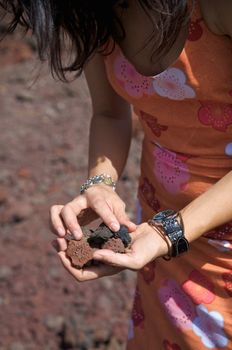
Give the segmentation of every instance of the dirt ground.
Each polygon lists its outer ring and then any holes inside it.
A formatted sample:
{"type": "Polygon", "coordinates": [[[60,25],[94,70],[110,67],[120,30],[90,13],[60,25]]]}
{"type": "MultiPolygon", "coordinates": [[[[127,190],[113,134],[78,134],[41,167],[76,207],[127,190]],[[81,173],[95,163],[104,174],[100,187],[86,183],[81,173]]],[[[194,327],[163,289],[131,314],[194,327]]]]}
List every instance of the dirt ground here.
{"type": "MultiPolygon", "coordinates": [[[[91,112],[90,100],[83,76],[71,84],[54,81],[48,73],[46,69],[42,69],[38,78],[40,64],[35,54],[33,42],[29,39],[22,40],[16,35],[11,35],[0,44],[0,96],[1,108],[0,131],[0,223],[0,350],[47,350],[72,349],[91,350],[95,349],[118,350],[124,349],[126,340],[128,319],[132,304],[135,281],[135,274],[129,271],[125,271],[114,277],[104,278],[97,281],[79,284],[74,281],[63,268],[50,244],[53,236],[49,230],[48,221],[49,208],[53,204],[63,204],[74,198],[78,193],[80,185],[87,177],[87,160],[88,128],[91,112]]],[[[141,133],[135,133],[130,153],[130,159],[117,189],[127,204],[127,210],[133,219],[135,215],[136,189],[139,172],[139,164],[141,133]]]]}

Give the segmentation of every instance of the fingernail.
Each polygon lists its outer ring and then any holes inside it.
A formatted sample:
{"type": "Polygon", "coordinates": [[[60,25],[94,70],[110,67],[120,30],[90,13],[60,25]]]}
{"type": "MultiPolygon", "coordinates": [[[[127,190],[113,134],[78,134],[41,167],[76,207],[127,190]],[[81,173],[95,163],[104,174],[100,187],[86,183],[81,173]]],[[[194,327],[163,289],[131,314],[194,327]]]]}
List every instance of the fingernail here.
{"type": "Polygon", "coordinates": [[[118,223],[111,223],[110,226],[111,230],[113,231],[117,231],[121,228],[120,227],[118,223]]]}
{"type": "Polygon", "coordinates": [[[58,233],[60,236],[64,236],[66,232],[65,232],[64,228],[60,227],[57,228],[58,233]]]}
{"type": "Polygon", "coordinates": [[[75,230],[74,229],[73,234],[76,239],[80,239],[82,237],[81,233],[77,230],[75,230]]]}

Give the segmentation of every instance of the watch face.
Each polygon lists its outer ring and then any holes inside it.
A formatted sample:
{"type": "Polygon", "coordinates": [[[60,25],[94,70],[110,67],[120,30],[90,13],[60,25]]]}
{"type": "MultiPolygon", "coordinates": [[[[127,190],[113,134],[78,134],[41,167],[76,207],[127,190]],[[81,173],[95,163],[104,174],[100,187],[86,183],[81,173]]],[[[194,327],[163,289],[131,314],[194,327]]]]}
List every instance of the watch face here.
{"type": "Polygon", "coordinates": [[[162,221],[166,218],[170,216],[171,215],[175,214],[175,211],[170,209],[169,209],[162,211],[156,214],[153,218],[153,220],[158,221],[156,222],[162,221]]]}

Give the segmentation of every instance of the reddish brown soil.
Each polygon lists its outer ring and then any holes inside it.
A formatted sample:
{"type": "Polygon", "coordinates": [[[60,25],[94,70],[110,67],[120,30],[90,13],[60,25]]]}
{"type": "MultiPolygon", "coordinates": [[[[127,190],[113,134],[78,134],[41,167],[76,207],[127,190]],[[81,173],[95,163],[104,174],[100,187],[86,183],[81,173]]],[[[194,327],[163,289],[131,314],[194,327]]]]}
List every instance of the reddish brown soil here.
{"type": "MultiPolygon", "coordinates": [[[[1,69],[0,86],[1,117],[0,158],[0,219],[1,223],[0,234],[1,243],[0,248],[0,350],[11,350],[104,349],[117,350],[124,349],[127,332],[127,320],[131,309],[134,290],[135,276],[132,272],[125,271],[116,276],[80,284],[74,281],[63,268],[50,244],[53,237],[48,224],[49,208],[52,204],[68,202],[76,196],[80,185],[86,178],[88,131],[91,110],[89,97],[83,77],[70,84],[64,84],[53,80],[44,68],[41,73],[37,80],[39,63],[33,52],[33,43],[10,36],[5,43],[0,45],[0,65],[1,69]]],[[[118,188],[127,205],[128,214],[134,217],[137,181],[139,170],[140,136],[136,133],[131,150],[130,159],[118,188]]]]}

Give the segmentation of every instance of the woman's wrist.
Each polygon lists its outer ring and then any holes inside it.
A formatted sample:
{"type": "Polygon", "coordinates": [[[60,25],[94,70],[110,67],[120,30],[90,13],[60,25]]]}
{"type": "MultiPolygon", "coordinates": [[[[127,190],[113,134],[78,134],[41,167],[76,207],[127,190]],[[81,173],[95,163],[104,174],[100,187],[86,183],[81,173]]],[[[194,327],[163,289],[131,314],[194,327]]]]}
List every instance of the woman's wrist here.
{"type": "Polygon", "coordinates": [[[177,212],[171,209],[166,209],[155,214],[152,219],[149,220],[148,223],[157,230],[162,239],[165,241],[169,249],[167,257],[164,257],[165,260],[170,260],[171,257],[176,257],[183,253],[188,251],[189,247],[189,243],[185,236],[185,232],[183,220],[180,212],[177,212]],[[170,245],[171,242],[171,247],[170,245]]]}
{"type": "Polygon", "coordinates": [[[80,190],[80,194],[82,194],[91,187],[95,185],[103,184],[110,187],[115,191],[116,187],[116,182],[114,182],[112,178],[109,174],[101,173],[103,174],[95,175],[90,177],[81,185],[80,190]]]}
{"type": "MultiPolygon", "coordinates": [[[[148,226],[150,230],[153,234],[155,239],[158,250],[157,251],[157,258],[160,257],[167,257],[170,255],[171,247],[172,247],[171,242],[168,238],[169,237],[165,238],[164,237],[156,226],[151,224],[149,220],[148,225],[148,226]]],[[[167,258],[166,260],[170,260],[170,257],[169,259],[167,258]]]]}

